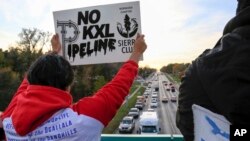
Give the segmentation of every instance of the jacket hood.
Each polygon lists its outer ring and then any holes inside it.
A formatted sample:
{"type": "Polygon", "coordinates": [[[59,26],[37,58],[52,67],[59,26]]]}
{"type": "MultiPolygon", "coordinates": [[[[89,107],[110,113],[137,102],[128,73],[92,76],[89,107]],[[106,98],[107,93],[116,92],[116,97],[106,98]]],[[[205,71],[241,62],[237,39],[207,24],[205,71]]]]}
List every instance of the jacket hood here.
{"type": "MultiPolygon", "coordinates": [[[[246,26],[250,24],[250,6],[247,6],[237,12],[237,15],[230,20],[226,25],[224,29],[223,34],[224,35],[228,33],[230,33],[234,30],[239,27],[246,26]]],[[[250,5],[250,0],[249,3],[250,5]]]]}
{"type": "Polygon", "coordinates": [[[56,112],[61,109],[69,107],[72,103],[72,97],[68,92],[55,88],[46,86],[30,85],[29,85],[24,93],[18,96],[17,101],[17,105],[13,112],[11,116],[14,127],[17,133],[22,136],[25,135],[35,129],[49,118],[56,112]]]}
{"type": "Polygon", "coordinates": [[[245,9],[245,8],[250,6],[250,1],[248,0],[238,0],[238,4],[236,13],[238,14],[240,12],[245,9]]]}

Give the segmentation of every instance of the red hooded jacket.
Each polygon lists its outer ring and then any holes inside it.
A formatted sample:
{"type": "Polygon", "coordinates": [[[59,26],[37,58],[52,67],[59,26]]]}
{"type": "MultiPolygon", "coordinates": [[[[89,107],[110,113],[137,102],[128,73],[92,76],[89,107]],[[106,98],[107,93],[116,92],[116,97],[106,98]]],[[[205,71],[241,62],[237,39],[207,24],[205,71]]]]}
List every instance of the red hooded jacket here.
{"type": "Polygon", "coordinates": [[[127,61],[121,68],[113,80],[104,86],[97,92],[93,96],[80,99],[77,103],[72,104],[72,96],[67,92],[53,87],[34,85],[29,85],[27,79],[24,79],[9,105],[1,117],[3,120],[3,125],[7,140],[57,140],[61,139],[70,140],[100,140],[101,131],[112,119],[128,94],[131,86],[138,70],[138,64],[132,61],[127,61]]]}

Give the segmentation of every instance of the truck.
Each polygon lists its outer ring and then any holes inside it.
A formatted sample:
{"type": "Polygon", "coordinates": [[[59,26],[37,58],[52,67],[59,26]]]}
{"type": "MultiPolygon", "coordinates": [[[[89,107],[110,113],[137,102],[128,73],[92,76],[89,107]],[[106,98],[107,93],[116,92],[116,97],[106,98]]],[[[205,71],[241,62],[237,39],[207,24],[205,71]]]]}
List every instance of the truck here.
{"type": "Polygon", "coordinates": [[[159,134],[160,130],[161,130],[159,122],[159,118],[158,117],[157,112],[150,112],[146,111],[145,113],[144,111],[140,117],[139,122],[139,130],[137,130],[137,133],[140,134],[159,134]]]}

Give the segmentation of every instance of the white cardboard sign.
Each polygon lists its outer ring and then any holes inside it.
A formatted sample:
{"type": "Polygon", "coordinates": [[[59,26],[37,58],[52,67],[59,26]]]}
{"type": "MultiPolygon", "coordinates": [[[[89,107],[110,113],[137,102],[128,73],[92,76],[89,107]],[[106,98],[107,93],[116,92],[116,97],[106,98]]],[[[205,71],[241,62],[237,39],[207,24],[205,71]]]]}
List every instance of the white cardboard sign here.
{"type": "Polygon", "coordinates": [[[61,45],[62,43],[62,49],[60,53],[62,55],[73,65],[98,64],[102,63],[106,63],[123,62],[127,60],[132,52],[135,40],[137,33],[141,33],[140,6],[138,1],[134,2],[131,2],[114,4],[97,6],[74,9],[69,10],[57,11],[53,12],[54,19],[55,31],[59,34],[61,45]]]}

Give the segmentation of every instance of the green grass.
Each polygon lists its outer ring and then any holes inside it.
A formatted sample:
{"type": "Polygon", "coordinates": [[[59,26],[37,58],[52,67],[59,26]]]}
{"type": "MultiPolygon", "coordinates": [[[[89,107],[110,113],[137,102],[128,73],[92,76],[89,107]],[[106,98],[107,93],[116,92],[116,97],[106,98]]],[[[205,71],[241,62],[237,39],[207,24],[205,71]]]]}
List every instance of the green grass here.
{"type": "Polygon", "coordinates": [[[132,86],[129,92],[129,94],[131,94],[139,87],[137,86],[132,86]]]}
{"type": "Polygon", "coordinates": [[[129,94],[131,94],[137,89],[140,84],[141,83],[135,82],[130,89],[129,94]]]}
{"type": "Polygon", "coordinates": [[[110,123],[109,123],[107,127],[104,128],[103,133],[104,134],[113,134],[118,127],[120,123],[123,118],[123,117],[127,115],[130,109],[130,108],[134,107],[135,103],[136,103],[137,97],[140,93],[140,96],[145,90],[145,88],[141,87],[139,91],[132,97],[130,99],[128,102],[121,106],[117,113],[110,123]]]}

